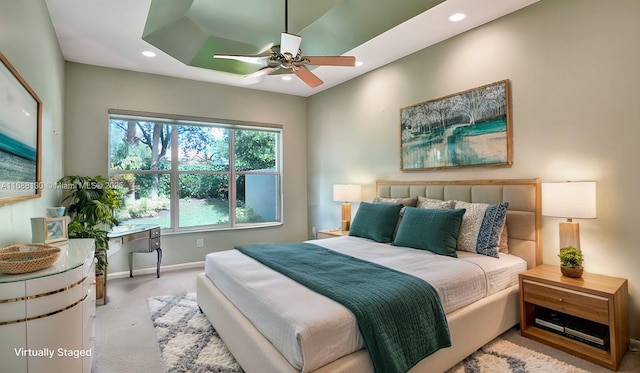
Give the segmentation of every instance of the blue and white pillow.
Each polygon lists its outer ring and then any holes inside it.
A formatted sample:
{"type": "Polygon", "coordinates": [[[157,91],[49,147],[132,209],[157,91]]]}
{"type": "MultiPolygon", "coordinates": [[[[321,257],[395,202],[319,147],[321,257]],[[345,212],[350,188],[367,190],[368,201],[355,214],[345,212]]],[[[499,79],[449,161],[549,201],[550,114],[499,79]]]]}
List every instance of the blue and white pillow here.
{"type": "Polygon", "coordinates": [[[498,258],[500,236],[505,223],[508,206],[508,202],[504,202],[497,204],[471,203],[460,201],[455,201],[455,208],[464,208],[466,211],[463,217],[458,242],[457,250],[472,252],[498,258]]]}

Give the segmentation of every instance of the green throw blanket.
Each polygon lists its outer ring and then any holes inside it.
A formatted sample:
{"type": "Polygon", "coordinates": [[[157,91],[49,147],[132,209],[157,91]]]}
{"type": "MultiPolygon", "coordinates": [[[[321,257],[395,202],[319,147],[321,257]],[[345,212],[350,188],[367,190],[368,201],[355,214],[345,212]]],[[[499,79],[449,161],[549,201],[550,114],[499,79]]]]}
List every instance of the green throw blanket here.
{"type": "Polygon", "coordinates": [[[315,291],[342,304],[354,313],[376,372],[383,373],[406,372],[418,362],[441,348],[451,346],[447,322],[436,291],[431,285],[421,279],[377,264],[362,260],[308,243],[284,244],[261,244],[236,247],[241,252],[315,291]]]}

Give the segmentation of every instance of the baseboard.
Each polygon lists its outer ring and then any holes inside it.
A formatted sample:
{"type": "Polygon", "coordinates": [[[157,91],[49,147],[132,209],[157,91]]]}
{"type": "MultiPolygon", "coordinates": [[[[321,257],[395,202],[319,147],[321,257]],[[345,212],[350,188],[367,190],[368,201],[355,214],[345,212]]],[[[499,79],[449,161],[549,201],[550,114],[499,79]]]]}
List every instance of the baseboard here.
{"type": "MultiPolygon", "coordinates": [[[[160,273],[161,277],[163,272],[170,271],[180,270],[185,269],[200,268],[204,269],[204,260],[199,262],[194,262],[177,264],[173,265],[161,266],[160,273]]],[[[150,267],[148,268],[137,269],[133,270],[133,275],[156,274],[156,267],[150,267]]],[[[108,279],[124,278],[129,277],[129,271],[120,272],[108,273],[108,279]]]]}

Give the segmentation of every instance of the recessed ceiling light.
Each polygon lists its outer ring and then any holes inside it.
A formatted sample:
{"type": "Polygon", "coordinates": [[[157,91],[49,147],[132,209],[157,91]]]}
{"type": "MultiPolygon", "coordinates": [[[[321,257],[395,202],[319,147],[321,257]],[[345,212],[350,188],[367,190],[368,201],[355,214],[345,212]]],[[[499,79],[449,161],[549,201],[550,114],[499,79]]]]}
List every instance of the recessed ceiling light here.
{"type": "Polygon", "coordinates": [[[155,57],[156,55],[157,54],[151,51],[143,51],[142,54],[147,57],[155,57]]]}
{"type": "Polygon", "coordinates": [[[448,20],[452,22],[458,22],[464,20],[467,16],[466,14],[462,13],[455,13],[448,17],[448,20]]]}
{"type": "Polygon", "coordinates": [[[282,79],[283,80],[287,81],[292,80],[292,77],[290,76],[283,76],[282,79]]]}

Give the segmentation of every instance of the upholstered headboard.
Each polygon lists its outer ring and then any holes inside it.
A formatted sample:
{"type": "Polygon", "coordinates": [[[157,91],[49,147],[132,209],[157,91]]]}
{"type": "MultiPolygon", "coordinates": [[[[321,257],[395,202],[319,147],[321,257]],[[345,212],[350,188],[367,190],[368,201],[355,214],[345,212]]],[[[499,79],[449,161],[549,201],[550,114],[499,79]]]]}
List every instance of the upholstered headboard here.
{"type": "Polygon", "coordinates": [[[509,202],[509,206],[506,219],[506,224],[508,228],[508,237],[509,253],[520,257],[526,260],[529,268],[542,264],[540,183],[538,179],[513,179],[509,180],[479,180],[443,181],[376,181],[377,196],[385,198],[396,198],[420,196],[443,200],[457,200],[475,203],[486,203],[493,204],[503,202],[509,202]]]}

